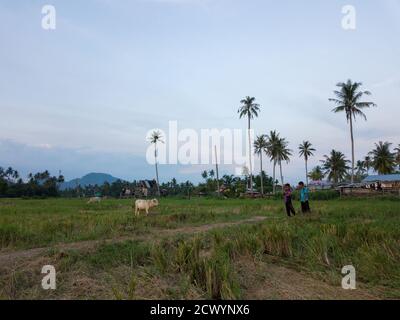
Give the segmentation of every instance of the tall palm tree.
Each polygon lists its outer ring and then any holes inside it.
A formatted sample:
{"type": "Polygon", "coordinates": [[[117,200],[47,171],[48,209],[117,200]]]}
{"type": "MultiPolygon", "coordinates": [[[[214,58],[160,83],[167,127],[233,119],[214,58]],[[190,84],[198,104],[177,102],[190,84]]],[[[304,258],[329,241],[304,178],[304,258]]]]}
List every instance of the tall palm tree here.
{"type": "Polygon", "coordinates": [[[266,152],[272,163],[273,161],[273,192],[275,195],[276,187],[276,172],[277,156],[277,152],[280,138],[278,133],[275,131],[271,131],[269,135],[267,135],[267,150],[266,152]]]}
{"type": "Polygon", "coordinates": [[[345,112],[347,120],[350,126],[351,144],[352,155],[351,176],[351,181],[353,184],[354,180],[355,155],[354,146],[353,123],[356,119],[356,116],[360,116],[366,120],[366,115],[362,111],[362,109],[368,108],[376,105],[372,102],[367,102],[361,101],[364,95],[371,95],[370,91],[361,91],[360,89],[363,83],[357,82],[353,82],[349,79],[346,83],[338,83],[337,86],[340,89],[334,91],[336,98],[330,99],[328,100],[332,102],[337,106],[331,111],[336,113],[341,112],[345,112]]]}
{"type": "Polygon", "coordinates": [[[152,145],[153,143],[155,148],[154,150],[155,162],[156,174],[157,190],[158,196],[160,196],[159,177],[158,172],[158,168],[157,155],[158,157],[157,144],[159,142],[164,143],[162,139],[163,138],[161,132],[157,130],[155,131],[153,131],[150,138],[150,142],[152,145]]]}
{"type": "Polygon", "coordinates": [[[263,135],[257,136],[255,141],[254,142],[254,146],[255,152],[260,158],[260,168],[261,188],[261,193],[262,197],[264,195],[263,176],[263,172],[262,159],[263,153],[267,151],[268,144],[267,141],[266,137],[263,133],[263,135]]]}
{"type": "Polygon", "coordinates": [[[394,172],[396,164],[395,154],[390,151],[391,143],[385,142],[380,141],[379,143],[375,143],[375,149],[370,152],[371,158],[372,156],[373,166],[374,170],[380,174],[389,174],[394,172]]]}
{"type": "Polygon", "coordinates": [[[249,153],[250,185],[251,192],[253,192],[252,167],[251,156],[252,155],[251,148],[251,137],[250,133],[251,127],[251,121],[254,117],[258,117],[258,113],[260,109],[260,105],[256,103],[255,102],[256,98],[248,96],[240,101],[242,105],[238,110],[239,116],[240,118],[247,117],[248,123],[248,139],[249,153]]]}
{"type": "Polygon", "coordinates": [[[364,159],[363,164],[364,162],[364,167],[366,170],[367,175],[369,175],[370,169],[372,165],[372,161],[370,156],[367,155],[364,159]]]}
{"type": "Polygon", "coordinates": [[[313,180],[311,181],[321,181],[324,177],[325,176],[322,168],[320,167],[322,166],[315,166],[311,172],[310,172],[308,176],[313,180]]]}
{"type": "Polygon", "coordinates": [[[308,159],[315,154],[312,153],[316,151],[312,146],[312,144],[308,141],[303,141],[303,143],[299,145],[299,153],[300,157],[304,157],[305,161],[306,177],[306,183],[308,186],[308,159]]]}
{"type": "Polygon", "coordinates": [[[322,160],[323,166],[325,173],[328,177],[328,181],[332,181],[336,184],[344,180],[346,176],[348,168],[350,167],[346,164],[350,161],[346,159],[344,154],[340,151],[332,150],[329,156],[325,154],[325,160],[322,160]]]}
{"type": "Polygon", "coordinates": [[[397,146],[394,150],[396,151],[396,161],[397,165],[399,168],[400,171],[400,145],[399,143],[398,148],[397,146]]]}
{"type": "Polygon", "coordinates": [[[288,143],[285,138],[280,138],[278,143],[276,152],[277,151],[276,155],[277,159],[277,163],[279,164],[280,170],[281,184],[283,189],[284,183],[284,179],[282,171],[282,161],[286,161],[286,163],[290,163],[290,156],[292,155],[292,151],[288,147],[288,143]]]}
{"type": "Polygon", "coordinates": [[[356,182],[360,182],[367,176],[368,176],[365,164],[366,163],[362,160],[358,160],[356,163],[356,182]]]}
{"type": "Polygon", "coordinates": [[[357,175],[361,175],[360,176],[364,175],[366,171],[365,166],[365,165],[364,161],[360,160],[359,159],[356,163],[357,173],[357,175]]]}

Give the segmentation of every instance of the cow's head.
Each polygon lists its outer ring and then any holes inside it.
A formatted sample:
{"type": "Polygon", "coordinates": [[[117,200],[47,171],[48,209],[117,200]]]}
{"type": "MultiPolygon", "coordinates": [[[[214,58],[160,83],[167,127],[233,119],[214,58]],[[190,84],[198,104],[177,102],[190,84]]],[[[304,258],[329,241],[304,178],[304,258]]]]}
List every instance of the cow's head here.
{"type": "Polygon", "coordinates": [[[159,204],[159,203],[157,199],[152,199],[151,202],[152,206],[158,206],[159,204]]]}

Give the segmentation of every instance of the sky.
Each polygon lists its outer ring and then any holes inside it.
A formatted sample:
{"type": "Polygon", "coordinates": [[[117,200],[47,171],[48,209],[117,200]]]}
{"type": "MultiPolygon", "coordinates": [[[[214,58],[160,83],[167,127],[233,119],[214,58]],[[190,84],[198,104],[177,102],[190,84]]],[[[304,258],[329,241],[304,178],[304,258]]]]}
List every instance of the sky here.
{"type": "MultiPolygon", "coordinates": [[[[332,114],[333,104],[329,102],[336,84],[350,79],[363,83],[363,89],[373,92],[370,98],[379,107],[366,110],[367,122],[360,119],[355,123],[356,159],[363,158],[379,140],[400,144],[399,120],[400,116],[400,0],[299,1],[295,0],[270,1],[262,0],[67,0],[25,1],[1,0],[0,6],[0,167],[12,166],[24,175],[46,169],[55,175],[60,170],[68,180],[93,172],[104,172],[128,180],[154,178],[154,167],[145,160],[149,145],[145,135],[154,128],[168,130],[168,121],[177,121],[179,129],[190,128],[197,131],[209,128],[246,129],[246,121],[238,117],[237,110],[244,96],[254,96],[261,107],[260,116],[251,123],[256,135],[276,130],[289,141],[294,154],[290,163],[283,168],[285,180],[294,183],[304,178],[304,162],[298,155],[298,144],[309,139],[317,150],[308,167],[320,164],[320,160],[333,149],[342,151],[350,158],[350,135],[344,114],[332,114]],[[49,4],[56,8],[56,30],[42,29],[42,7],[49,4]],[[356,30],[342,29],[342,7],[351,4],[356,10],[356,30]]],[[[199,181],[202,169],[213,169],[212,165],[183,165],[160,165],[160,180],[199,181]]],[[[221,174],[234,173],[231,166],[221,166],[221,174]]],[[[264,161],[267,174],[271,174],[271,163],[264,161]]],[[[257,158],[255,170],[259,170],[257,158]]]]}

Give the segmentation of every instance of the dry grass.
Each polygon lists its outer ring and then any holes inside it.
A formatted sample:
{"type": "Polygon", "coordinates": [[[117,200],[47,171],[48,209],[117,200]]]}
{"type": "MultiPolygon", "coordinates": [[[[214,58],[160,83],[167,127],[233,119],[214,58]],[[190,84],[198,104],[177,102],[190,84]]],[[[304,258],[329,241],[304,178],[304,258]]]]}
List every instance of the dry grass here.
{"type": "Polygon", "coordinates": [[[240,298],[269,299],[372,299],[400,297],[400,215],[398,202],[386,200],[322,201],[312,203],[313,214],[287,219],[281,201],[263,200],[167,200],[148,217],[134,218],[126,201],[108,200],[93,208],[75,200],[47,200],[27,201],[2,199],[0,203],[0,236],[3,247],[0,253],[0,299],[236,299],[240,298]],[[341,267],[350,263],[356,267],[358,290],[349,292],[340,289],[341,267]],[[54,265],[57,271],[57,291],[41,290],[41,267],[46,264],[54,265]],[[29,249],[42,245],[42,249],[29,249]],[[35,238],[28,237],[35,232],[35,238]]]}

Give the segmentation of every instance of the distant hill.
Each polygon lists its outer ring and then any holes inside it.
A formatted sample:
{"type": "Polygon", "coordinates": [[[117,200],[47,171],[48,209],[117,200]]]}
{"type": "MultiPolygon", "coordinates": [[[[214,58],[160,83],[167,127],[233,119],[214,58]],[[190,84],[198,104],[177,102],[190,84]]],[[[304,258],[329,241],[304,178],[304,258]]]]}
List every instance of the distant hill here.
{"type": "Polygon", "coordinates": [[[100,186],[107,182],[111,184],[116,181],[121,179],[111,176],[113,175],[102,173],[90,173],[82,177],[64,182],[60,187],[61,190],[70,189],[76,188],[79,184],[82,188],[83,187],[90,185],[96,185],[100,186]]]}

